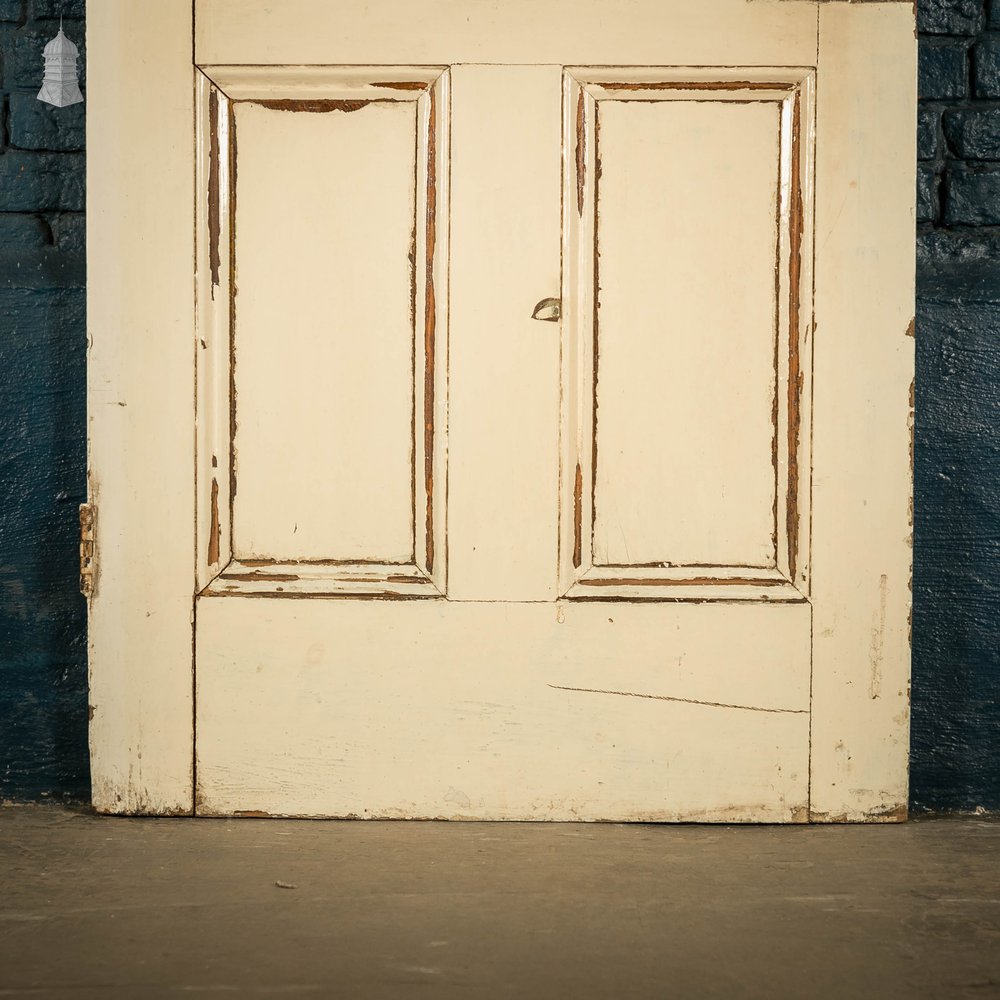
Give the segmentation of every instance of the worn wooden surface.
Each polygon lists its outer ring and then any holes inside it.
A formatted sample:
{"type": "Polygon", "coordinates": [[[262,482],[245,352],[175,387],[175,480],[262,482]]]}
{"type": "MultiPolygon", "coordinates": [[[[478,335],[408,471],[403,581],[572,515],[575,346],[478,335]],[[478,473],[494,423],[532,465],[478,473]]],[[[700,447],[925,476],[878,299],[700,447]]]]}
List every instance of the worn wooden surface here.
{"type": "Polygon", "coordinates": [[[261,811],[272,814],[473,819],[605,819],[804,822],[808,798],[809,616],[808,605],[580,604],[412,601],[404,602],[208,598],[198,601],[198,812],[206,815],[261,811]]]}
{"type": "Polygon", "coordinates": [[[88,395],[89,495],[96,508],[97,566],[89,622],[92,796],[95,807],[108,812],[188,813],[193,805],[192,736],[192,683],[194,511],[194,308],[192,211],[194,203],[193,102],[190,5],[182,0],[167,0],[154,6],[135,0],[93,4],[88,25],[93,61],[87,96],[99,112],[88,115],[88,395]]]}
{"type": "Polygon", "coordinates": [[[560,292],[560,67],[503,67],[461,66],[453,70],[452,156],[452,319],[449,370],[450,517],[448,527],[449,597],[454,600],[552,601],[556,596],[559,325],[531,319],[537,301],[560,292]]]}
{"type": "Polygon", "coordinates": [[[296,996],[375,998],[462,996],[589,1000],[674,996],[754,1000],[794,997],[804,1000],[993,1000],[1000,977],[1000,901],[995,874],[1000,863],[1000,824],[974,820],[922,822],[893,827],[787,829],[513,824],[312,823],[273,821],[103,819],[44,810],[0,810],[0,966],[7,995],[82,1000],[124,996],[163,1000],[181,995],[296,996]]]}
{"type": "MultiPolygon", "coordinates": [[[[540,66],[468,65],[468,58],[536,59],[537,36],[514,31],[513,7],[460,21],[434,39],[417,29],[371,38],[371,25],[395,11],[387,0],[372,19],[338,25],[354,68],[253,67],[262,58],[304,63],[331,28],[328,7],[315,1],[311,36],[252,2],[220,32],[222,0],[200,0],[195,74],[198,102],[176,113],[197,128],[197,324],[190,299],[172,302],[179,330],[151,401],[171,395],[160,418],[185,448],[167,459],[183,465],[198,427],[197,549],[187,527],[199,572],[195,646],[196,806],[199,812],[472,818],[792,821],[901,817],[905,795],[907,536],[887,533],[908,508],[907,389],[912,361],[891,324],[912,309],[911,188],[901,184],[913,87],[878,67],[857,71],[878,44],[913,59],[905,9],[714,4],[712,33],[704,10],[676,5],[665,67],[643,66],[650,5],[594,38],[622,67],[559,66],[594,57],[590,35],[604,8],[587,4],[540,66]],[[558,326],[532,317],[561,287],[567,308],[558,326]],[[198,355],[198,418],[183,415],[198,355]],[[314,213],[307,194],[337,191],[314,213]],[[391,52],[404,68],[372,66],[391,52]],[[874,212],[885,225],[856,230],[874,212]]],[[[174,663],[163,684],[192,708],[190,629],[183,659],[165,643],[152,663],[174,663]]],[[[155,576],[172,607],[191,601],[192,563],[186,580],[155,576]]],[[[98,255],[98,302],[120,294],[98,255]]],[[[116,597],[118,612],[138,618],[139,591],[116,597]]],[[[98,632],[93,662],[99,674],[111,636],[98,632]]],[[[133,773],[121,808],[142,810],[133,773]]],[[[139,419],[127,432],[150,442],[158,430],[139,419]]],[[[195,502],[164,494],[173,518],[195,502]]],[[[156,696],[158,675],[146,668],[143,697],[156,696]]],[[[124,385],[146,387],[151,375],[127,371],[124,385]]],[[[537,23],[562,12],[556,1],[534,15],[537,23]]],[[[191,716],[170,733],[190,738],[191,716]]]]}
{"type": "Polygon", "coordinates": [[[357,64],[359,50],[368,64],[441,65],[464,63],[592,64],[597,65],[814,65],[816,53],[816,8],[813,3],[731,0],[691,3],[686,0],[631,0],[612,4],[574,0],[509,0],[503,3],[469,3],[464,0],[427,0],[418,19],[409,0],[385,0],[369,5],[330,4],[309,0],[285,0],[279,7],[270,0],[199,0],[195,59],[199,63],[357,64]]]}
{"type": "Polygon", "coordinates": [[[906,815],[909,702],[912,517],[913,295],[914,261],[909,252],[913,231],[914,164],[909,155],[915,124],[915,44],[910,8],[895,5],[825,6],[821,12],[817,162],[817,247],[816,285],[813,558],[814,633],[811,807],[815,820],[897,818],[906,815]],[[841,82],[823,87],[825,78],[841,82]]]}

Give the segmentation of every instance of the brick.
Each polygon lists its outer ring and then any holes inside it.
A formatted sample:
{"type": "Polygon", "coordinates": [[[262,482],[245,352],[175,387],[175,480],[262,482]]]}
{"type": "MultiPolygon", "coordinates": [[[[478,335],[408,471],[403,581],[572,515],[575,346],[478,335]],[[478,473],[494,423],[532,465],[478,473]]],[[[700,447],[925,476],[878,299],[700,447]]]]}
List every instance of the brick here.
{"type": "Polygon", "coordinates": [[[984,0],[920,0],[917,5],[917,26],[919,32],[933,34],[973,35],[980,31],[984,22],[984,0]]]}
{"type": "Polygon", "coordinates": [[[919,164],[917,172],[917,222],[935,222],[938,216],[938,198],[939,180],[932,165],[919,164]]]}
{"type": "Polygon", "coordinates": [[[0,212],[45,211],[82,211],[84,207],[85,159],[82,153],[44,153],[9,151],[0,156],[0,212]]]}
{"type": "Polygon", "coordinates": [[[923,106],[918,110],[917,141],[917,154],[919,160],[931,160],[937,158],[940,145],[939,137],[941,112],[939,108],[923,106]]]}
{"type": "MultiPolygon", "coordinates": [[[[20,31],[16,34],[12,50],[4,61],[4,86],[8,89],[17,88],[37,92],[41,85],[43,73],[43,48],[54,37],[58,25],[48,25],[20,31]]],[[[64,32],[79,48],[78,73],[81,87],[85,87],[85,60],[86,54],[83,22],[78,21],[65,21],[64,32]]]]}
{"type": "Polygon", "coordinates": [[[29,7],[30,15],[36,19],[83,18],[85,14],[85,0],[29,0],[29,7]]]}
{"type": "Polygon", "coordinates": [[[921,99],[945,99],[966,98],[968,91],[967,43],[963,41],[925,41],[920,44],[918,64],[918,92],[921,99]]]}
{"type": "MultiPolygon", "coordinates": [[[[927,379],[921,393],[922,408],[918,419],[923,429],[934,428],[967,438],[970,443],[1000,445],[1000,384],[996,377],[999,348],[996,333],[996,311],[979,305],[966,305],[959,302],[921,304],[918,315],[917,345],[919,373],[927,379]]],[[[993,530],[1000,535],[1000,519],[996,519],[993,530]]],[[[996,489],[996,480],[991,476],[992,483],[986,487],[996,489]]]]}
{"type": "Polygon", "coordinates": [[[0,288],[11,289],[45,289],[84,288],[86,277],[86,261],[83,253],[65,253],[52,246],[34,249],[0,250],[0,288]]]}
{"type": "Polygon", "coordinates": [[[51,217],[49,222],[54,242],[62,252],[85,254],[86,232],[86,219],[84,213],[71,213],[67,212],[51,217]]]}
{"type": "Polygon", "coordinates": [[[83,149],[85,144],[85,116],[83,103],[63,108],[57,108],[40,101],[34,94],[14,93],[10,95],[9,130],[9,141],[14,148],[29,150],[76,151],[83,149]]]}
{"type": "Polygon", "coordinates": [[[925,299],[938,298],[944,301],[968,300],[1000,303],[1000,272],[995,263],[1000,256],[1000,230],[984,228],[947,230],[936,229],[919,232],[917,240],[917,296],[925,299]]]}
{"type": "Polygon", "coordinates": [[[23,0],[0,0],[0,22],[20,22],[24,15],[24,4],[23,0]]]}
{"type": "Polygon", "coordinates": [[[969,160],[1000,160],[1000,106],[989,108],[970,108],[950,110],[944,114],[944,132],[949,146],[958,158],[969,160]]]}
{"type": "Polygon", "coordinates": [[[944,202],[944,221],[946,225],[968,225],[973,226],[1000,225],[1000,168],[969,168],[957,165],[948,171],[944,202]]]}
{"type": "MultiPolygon", "coordinates": [[[[975,266],[981,264],[993,264],[1000,256],[1000,231],[989,229],[979,230],[960,230],[951,232],[944,230],[935,230],[920,234],[917,245],[917,259],[919,267],[933,270],[975,266]]],[[[1000,269],[994,268],[997,284],[1000,289],[1000,269]]]]}
{"type": "Polygon", "coordinates": [[[8,250],[17,251],[48,246],[51,241],[49,227],[44,219],[36,215],[6,213],[0,215],[0,252],[8,250]]]}
{"type": "Polygon", "coordinates": [[[1000,98],[1000,34],[986,34],[980,38],[973,51],[974,79],[974,93],[977,98],[1000,98]]]}

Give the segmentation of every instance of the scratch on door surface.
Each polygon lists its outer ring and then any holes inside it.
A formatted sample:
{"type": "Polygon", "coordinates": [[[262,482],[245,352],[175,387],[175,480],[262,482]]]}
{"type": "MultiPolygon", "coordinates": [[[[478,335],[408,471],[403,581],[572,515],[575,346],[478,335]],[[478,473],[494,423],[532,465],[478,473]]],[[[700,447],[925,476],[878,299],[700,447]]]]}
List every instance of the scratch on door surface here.
{"type": "Polygon", "coordinates": [[[870,659],[871,665],[871,676],[869,688],[870,699],[876,699],[881,695],[882,677],[882,667],[884,652],[884,644],[886,621],[887,597],[887,574],[882,574],[880,578],[879,591],[879,608],[872,634],[870,659]]]}

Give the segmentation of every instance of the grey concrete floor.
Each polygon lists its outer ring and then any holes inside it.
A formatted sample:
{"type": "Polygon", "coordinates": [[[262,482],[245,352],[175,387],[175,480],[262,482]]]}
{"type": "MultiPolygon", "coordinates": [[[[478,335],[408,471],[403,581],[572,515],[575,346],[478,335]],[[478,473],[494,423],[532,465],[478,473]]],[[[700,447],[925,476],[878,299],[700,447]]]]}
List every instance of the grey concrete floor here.
{"type": "Polygon", "coordinates": [[[0,997],[175,997],[191,995],[365,997],[722,998],[976,998],[1000,997],[1000,822],[976,819],[923,821],[890,827],[752,827],[387,823],[256,820],[116,819],[51,808],[0,808],[0,997]]]}

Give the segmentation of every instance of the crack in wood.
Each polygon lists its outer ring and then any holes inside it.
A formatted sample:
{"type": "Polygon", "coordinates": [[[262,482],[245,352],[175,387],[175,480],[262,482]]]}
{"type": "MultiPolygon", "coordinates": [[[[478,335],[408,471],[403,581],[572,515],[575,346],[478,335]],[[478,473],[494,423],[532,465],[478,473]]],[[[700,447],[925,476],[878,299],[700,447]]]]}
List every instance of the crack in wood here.
{"type": "Polygon", "coordinates": [[[776,714],[809,714],[809,709],[785,709],[724,703],[673,696],[659,695],[607,689],[595,689],[548,684],[549,689],[585,693],[592,693],[673,702],[711,707],[776,714]]]}

